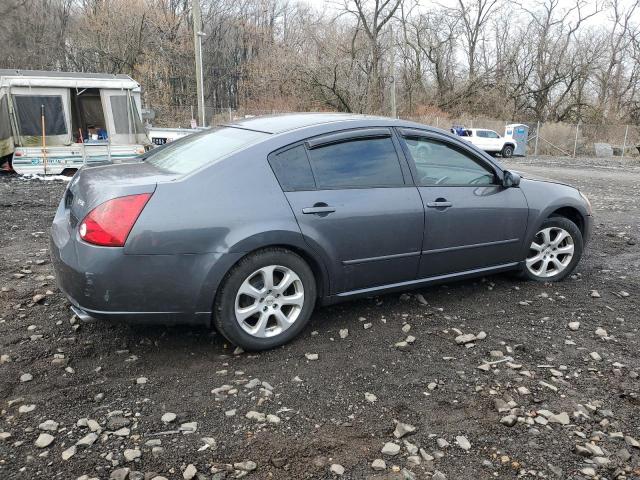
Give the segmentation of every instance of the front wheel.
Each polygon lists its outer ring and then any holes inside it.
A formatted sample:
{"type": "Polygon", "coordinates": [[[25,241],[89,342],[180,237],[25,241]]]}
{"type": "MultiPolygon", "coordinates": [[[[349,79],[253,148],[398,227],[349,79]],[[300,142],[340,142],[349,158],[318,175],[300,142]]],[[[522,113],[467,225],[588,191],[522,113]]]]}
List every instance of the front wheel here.
{"type": "Polygon", "coordinates": [[[553,282],[563,280],[574,270],[582,255],[583,249],[583,242],[582,235],[578,227],[569,219],[562,217],[551,217],[544,221],[530,244],[529,251],[523,269],[525,276],[533,280],[544,282],[553,282]]]}
{"type": "Polygon", "coordinates": [[[214,324],[220,333],[232,343],[246,350],[255,351],[273,348],[288,342],[298,334],[308,323],[316,301],[316,285],[313,273],[305,261],[298,255],[288,250],[280,248],[269,248],[251,254],[244,258],[228,273],[219,292],[214,310],[214,324]]]}
{"type": "Polygon", "coordinates": [[[513,146],[509,145],[505,145],[502,150],[501,153],[502,157],[505,158],[509,158],[513,156],[514,150],[513,146]]]}

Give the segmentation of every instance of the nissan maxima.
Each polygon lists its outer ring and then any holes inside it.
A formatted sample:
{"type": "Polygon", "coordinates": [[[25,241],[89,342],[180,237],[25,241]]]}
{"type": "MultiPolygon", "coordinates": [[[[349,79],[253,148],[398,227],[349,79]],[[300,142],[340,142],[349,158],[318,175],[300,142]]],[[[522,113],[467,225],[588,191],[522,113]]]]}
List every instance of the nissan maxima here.
{"type": "Polygon", "coordinates": [[[495,159],[464,140],[437,129],[402,120],[344,114],[293,114],[247,119],[189,136],[133,162],[81,169],[71,181],[58,208],[51,230],[51,252],[59,286],[79,317],[140,322],[202,324],[215,327],[230,342],[248,350],[270,349],[289,341],[304,329],[316,305],[512,270],[534,281],[553,282],[567,278],[579,262],[592,225],[590,202],[576,188],[556,182],[530,179],[508,170],[495,159]]]}

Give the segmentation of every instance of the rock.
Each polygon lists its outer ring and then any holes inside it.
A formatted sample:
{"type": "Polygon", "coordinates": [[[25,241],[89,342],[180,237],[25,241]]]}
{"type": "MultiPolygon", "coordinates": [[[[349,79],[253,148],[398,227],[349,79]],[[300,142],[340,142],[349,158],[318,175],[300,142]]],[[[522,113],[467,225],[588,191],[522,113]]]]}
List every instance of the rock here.
{"type": "Polygon", "coordinates": [[[285,466],[289,460],[285,457],[272,457],[271,459],[271,463],[277,468],[281,468],[285,466]]]}
{"type": "Polygon", "coordinates": [[[401,341],[394,344],[394,347],[402,351],[405,351],[410,349],[410,346],[408,342],[404,341],[401,341]]]}
{"type": "Polygon", "coordinates": [[[456,436],[456,442],[460,448],[461,448],[466,451],[468,451],[471,447],[471,445],[467,438],[463,436],[456,436]]]}
{"type": "Polygon", "coordinates": [[[3,441],[8,439],[11,437],[11,433],[7,432],[0,432],[0,441],[3,441]]]}
{"type": "Polygon", "coordinates": [[[88,419],[87,421],[87,425],[89,429],[93,432],[100,432],[102,429],[99,423],[96,421],[92,419],[88,419]]]}
{"type": "Polygon", "coordinates": [[[73,445],[62,452],[61,456],[64,461],[68,460],[75,455],[77,451],[77,446],[73,445]]]}
{"type": "Polygon", "coordinates": [[[244,387],[247,389],[252,389],[260,385],[261,385],[261,381],[259,379],[255,378],[245,384],[244,387]]]}
{"type": "Polygon", "coordinates": [[[640,442],[634,438],[630,436],[625,436],[624,438],[626,443],[630,446],[636,448],[640,449],[640,442]]]}
{"type": "Polygon", "coordinates": [[[30,373],[26,373],[20,376],[20,382],[28,382],[33,380],[33,376],[30,373]]]}
{"type": "Polygon", "coordinates": [[[591,455],[596,456],[604,456],[604,453],[602,449],[598,446],[593,443],[589,442],[584,445],[585,449],[589,451],[591,455]]]}
{"type": "Polygon", "coordinates": [[[594,351],[589,354],[591,358],[595,361],[601,361],[602,359],[602,358],[599,354],[599,353],[594,351]]]}
{"type": "Polygon", "coordinates": [[[480,331],[476,336],[476,340],[482,340],[486,339],[487,335],[487,333],[483,331],[480,331]]]}
{"type": "Polygon", "coordinates": [[[242,462],[234,463],[233,465],[235,469],[244,471],[249,472],[253,471],[257,468],[257,464],[255,462],[247,460],[242,462]]]}
{"type": "Polygon", "coordinates": [[[518,393],[521,395],[528,395],[531,393],[529,389],[527,387],[521,386],[517,388],[518,393]]]}
{"type": "Polygon", "coordinates": [[[147,377],[140,377],[136,379],[136,384],[141,385],[143,385],[147,383],[148,381],[147,377]]]}
{"type": "Polygon", "coordinates": [[[128,437],[130,434],[130,429],[127,427],[123,427],[113,432],[113,435],[120,437],[128,437]]]}
{"type": "Polygon", "coordinates": [[[447,478],[445,474],[437,470],[436,470],[431,478],[431,480],[447,480],[447,478]]]}
{"type": "Polygon", "coordinates": [[[404,334],[408,333],[411,329],[411,325],[409,324],[404,324],[401,329],[404,334]]]}
{"type": "Polygon", "coordinates": [[[364,323],[363,326],[364,329],[367,330],[371,328],[372,327],[372,323],[364,323]]]}
{"type": "Polygon", "coordinates": [[[574,321],[568,323],[568,328],[573,331],[577,331],[578,330],[580,326],[580,322],[576,321],[574,321]]]}
{"type": "Polygon", "coordinates": [[[335,474],[336,475],[343,475],[345,471],[345,469],[342,465],[338,464],[332,464],[330,468],[331,473],[335,474]]]}
{"type": "Polygon", "coordinates": [[[597,336],[603,338],[607,337],[608,335],[606,330],[600,327],[595,330],[596,337],[597,336]]]}
{"type": "Polygon", "coordinates": [[[267,414],[266,416],[266,420],[268,423],[277,424],[281,423],[281,421],[280,417],[277,416],[272,414],[267,414]]]}
{"type": "Polygon", "coordinates": [[[163,414],[161,418],[161,421],[166,424],[175,421],[176,417],[177,417],[175,413],[169,412],[167,412],[163,414]]]}
{"type": "Polygon", "coordinates": [[[597,290],[591,290],[590,296],[593,298],[601,298],[601,296],[597,290]]]}
{"type": "Polygon", "coordinates": [[[595,143],[593,144],[596,157],[601,158],[608,158],[613,157],[614,153],[611,144],[605,143],[595,143]]]}
{"type": "Polygon", "coordinates": [[[39,303],[41,303],[46,297],[45,295],[41,294],[37,294],[32,297],[32,302],[36,304],[39,303]]]}
{"type": "Polygon", "coordinates": [[[130,425],[131,421],[127,418],[119,415],[115,415],[110,417],[109,417],[106,424],[106,428],[109,430],[116,430],[126,426],[130,425]]]}
{"type": "Polygon", "coordinates": [[[110,480],[126,480],[127,476],[129,475],[130,469],[125,467],[126,468],[120,468],[115,470],[111,472],[110,476],[110,480]]]}
{"type": "Polygon", "coordinates": [[[340,329],[339,331],[339,335],[341,339],[346,339],[349,334],[349,330],[347,329],[340,329]]]}
{"type": "Polygon", "coordinates": [[[40,423],[38,427],[40,430],[49,431],[57,431],[59,425],[58,422],[56,422],[52,420],[47,420],[44,422],[40,423]]]}
{"type": "Polygon", "coordinates": [[[376,401],[377,401],[377,396],[371,393],[365,392],[364,397],[365,395],[365,398],[368,402],[373,403],[376,401]]]}
{"type": "Polygon", "coordinates": [[[438,438],[436,441],[437,444],[440,449],[442,449],[446,448],[450,445],[448,441],[442,438],[438,438]]]}
{"type": "Polygon", "coordinates": [[[386,442],[381,451],[381,453],[385,455],[394,456],[398,454],[400,452],[401,448],[398,444],[391,442],[386,442]]]}
{"type": "Polygon", "coordinates": [[[98,435],[97,434],[92,432],[88,434],[76,442],[76,445],[80,447],[88,447],[94,444],[97,439],[98,439],[98,435]]]}
{"type": "Polygon", "coordinates": [[[141,451],[138,449],[125,449],[123,455],[126,461],[131,462],[141,457],[141,451]]]}
{"type": "Polygon", "coordinates": [[[189,464],[184,470],[182,475],[184,480],[191,480],[195,477],[197,473],[197,469],[196,468],[193,464],[189,464]]]}
{"type": "Polygon", "coordinates": [[[472,342],[476,340],[476,336],[473,334],[462,334],[464,335],[460,335],[455,338],[455,342],[458,344],[466,344],[472,342]]]}
{"type": "Polygon", "coordinates": [[[510,427],[514,426],[517,421],[517,417],[514,415],[508,415],[501,418],[500,423],[509,427],[510,427]]]}
{"type": "Polygon", "coordinates": [[[195,433],[197,430],[198,423],[196,422],[188,422],[181,424],[181,425],[179,429],[184,434],[188,434],[195,433]]]}
{"type": "Polygon", "coordinates": [[[412,433],[416,431],[416,427],[412,426],[414,425],[406,424],[401,422],[397,422],[396,427],[393,434],[398,439],[402,438],[403,437],[408,434],[412,433]]]}
{"type": "Polygon", "coordinates": [[[382,459],[375,459],[371,464],[371,468],[375,471],[381,471],[386,469],[386,462],[382,459]]]}
{"type": "Polygon", "coordinates": [[[245,416],[247,419],[254,420],[258,422],[265,422],[266,420],[266,415],[263,413],[255,411],[248,411],[245,416]]]}
{"type": "Polygon", "coordinates": [[[19,413],[22,414],[29,413],[35,410],[37,405],[31,404],[27,405],[21,405],[18,410],[19,413]]]}
{"type": "Polygon", "coordinates": [[[596,475],[596,470],[590,467],[586,467],[580,470],[580,472],[584,475],[585,475],[589,477],[595,477],[596,475]]]}
{"type": "Polygon", "coordinates": [[[305,353],[305,357],[310,361],[314,361],[318,360],[319,356],[318,354],[312,353],[305,353]]]}
{"type": "Polygon", "coordinates": [[[46,433],[41,433],[34,443],[35,446],[39,448],[45,448],[49,446],[55,439],[56,438],[51,435],[46,433]]]}
{"type": "Polygon", "coordinates": [[[566,412],[562,412],[558,414],[554,414],[548,417],[548,421],[551,423],[557,423],[563,425],[567,425],[570,423],[570,419],[568,413],[566,412]]]}

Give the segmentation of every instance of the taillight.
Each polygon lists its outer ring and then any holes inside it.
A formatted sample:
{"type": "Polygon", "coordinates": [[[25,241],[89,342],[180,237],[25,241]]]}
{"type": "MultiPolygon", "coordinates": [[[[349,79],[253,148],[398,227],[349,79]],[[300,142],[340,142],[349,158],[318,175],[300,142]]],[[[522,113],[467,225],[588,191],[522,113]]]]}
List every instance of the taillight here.
{"type": "Polygon", "coordinates": [[[79,229],[80,237],[86,242],[101,246],[122,247],[139,216],[152,194],[145,193],[115,198],[102,203],[91,211],[80,224],[79,229]]]}

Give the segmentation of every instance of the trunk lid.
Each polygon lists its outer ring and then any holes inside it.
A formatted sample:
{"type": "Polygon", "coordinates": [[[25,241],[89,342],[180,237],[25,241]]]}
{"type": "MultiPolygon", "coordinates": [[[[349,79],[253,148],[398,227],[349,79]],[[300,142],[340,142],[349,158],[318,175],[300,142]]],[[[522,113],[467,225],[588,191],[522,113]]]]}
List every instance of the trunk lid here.
{"type": "Polygon", "coordinates": [[[175,180],[178,175],[164,171],[152,165],[139,161],[93,167],[86,167],[79,170],[71,181],[65,193],[64,200],[65,208],[70,209],[70,222],[73,227],[87,215],[93,208],[110,199],[123,196],[144,193],[152,193],[159,182],[169,182],[175,180]]]}

